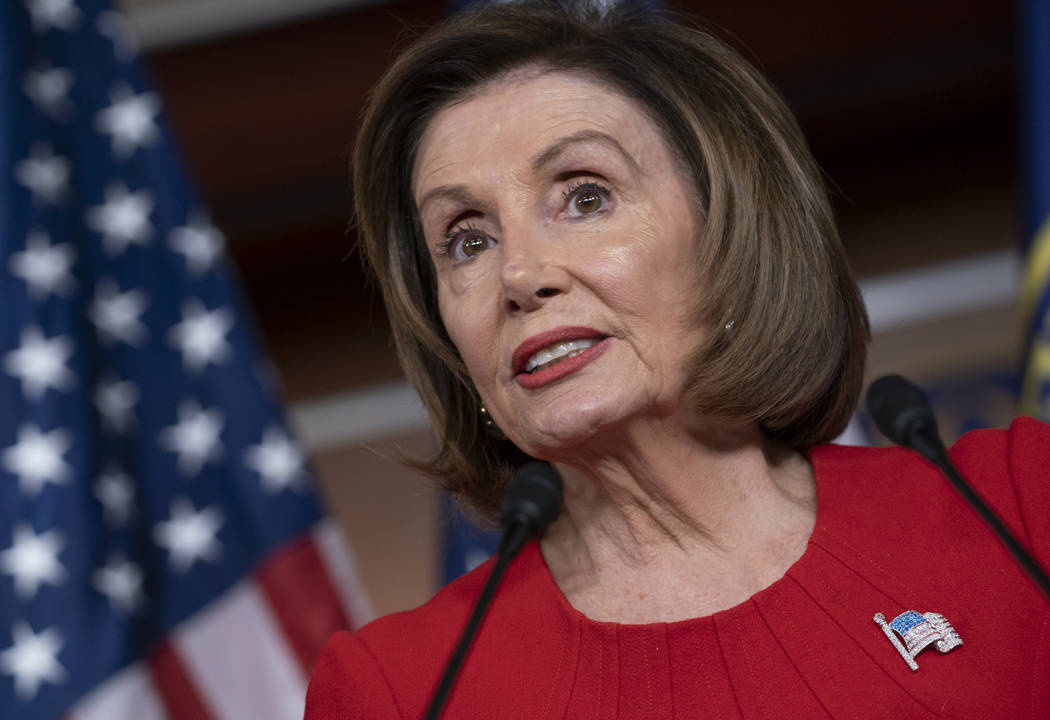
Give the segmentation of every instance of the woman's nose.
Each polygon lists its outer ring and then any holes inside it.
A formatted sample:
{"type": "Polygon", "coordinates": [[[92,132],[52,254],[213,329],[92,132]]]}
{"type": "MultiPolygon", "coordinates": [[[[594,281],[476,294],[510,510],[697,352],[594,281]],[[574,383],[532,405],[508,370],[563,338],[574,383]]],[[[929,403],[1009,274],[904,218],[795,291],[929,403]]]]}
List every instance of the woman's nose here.
{"type": "Polygon", "coordinates": [[[505,235],[503,246],[504,255],[501,275],[504,309],[510,313],[533,311],[543,306],[548,299],[568,291],[571,283],[569,274],[557,258],[550,255],[552,249],[540,239],[521,235],[516,238],[510,238],[505,235]]]}

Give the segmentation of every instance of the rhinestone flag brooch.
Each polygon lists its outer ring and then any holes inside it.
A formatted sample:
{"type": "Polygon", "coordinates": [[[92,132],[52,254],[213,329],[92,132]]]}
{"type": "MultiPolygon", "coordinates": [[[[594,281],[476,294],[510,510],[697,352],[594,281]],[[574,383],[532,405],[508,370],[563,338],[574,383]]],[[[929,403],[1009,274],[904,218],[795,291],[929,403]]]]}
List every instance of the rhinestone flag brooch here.
{"type": "Polygon", "coordinates": [[[943,654],[963,644],[962,640],[950,623],[941,614],[929,612],[922,614],[916,611],[910,610],[899,615],[887,624],[884,614],[878,613],[872,618],[881,628],[886,636],[901,655],[912,670],[916,672],[919,668],[914,658],[925,648],[935,643],[937,650],[943,654]]]}

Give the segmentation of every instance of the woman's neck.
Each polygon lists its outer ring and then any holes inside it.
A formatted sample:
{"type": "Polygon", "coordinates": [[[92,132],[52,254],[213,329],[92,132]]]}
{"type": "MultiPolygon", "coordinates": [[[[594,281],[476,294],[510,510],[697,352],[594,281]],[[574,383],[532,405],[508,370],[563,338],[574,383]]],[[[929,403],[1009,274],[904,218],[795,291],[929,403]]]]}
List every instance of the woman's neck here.
{"type": "Polygon", "coordinates": [[[669,431],[666,427],[646,435],[645,430],[618,439],[585,462],[578,458],[557,465],[565,482],[565,510],[542,541],[542,550],[556,581],[573,606],[592,619],[631,623],[668,622],[711,614],[739,603],[779,579],[803,553],[815,523],[816,493],[811,469],[803,456],[765,438],[757,429],[720,427],[714,432],[669,431]]]}

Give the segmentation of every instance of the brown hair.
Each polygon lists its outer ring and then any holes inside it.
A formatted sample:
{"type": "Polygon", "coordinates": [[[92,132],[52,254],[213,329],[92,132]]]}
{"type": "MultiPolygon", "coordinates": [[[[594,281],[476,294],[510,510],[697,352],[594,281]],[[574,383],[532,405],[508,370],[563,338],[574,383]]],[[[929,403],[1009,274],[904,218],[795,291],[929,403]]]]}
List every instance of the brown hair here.
{"type": "Polygon", "coordinates": [[[433,264],[425,247],[411,188],[411,174],[421,136],[435,114],[485,83],[527,65],[591,77],[638,103],[655,123],[693,181],[706,228],[697,249],[700,272],[697,318],[709,338],[697,353],[686,401],[701,414],[755,423],[769,435],[801,450],[836,437],[846,426],[860,392],[869,330],[865,310],[840,242],[820,173],[790,112],[770,84],[740,56],[710,35],[626,3],[605,12],[600,3],[544,1],[480,7],[432,28],[397,59],[376,88],[365,113],[353,159],[359,241],[365,259],[381,285],[404,370],[420,394],[440,437],[439,456],[419,467],[444,479],[446,489],[492,517],[511,468],[522,456],[511,443],[486,436],[481,427],[478,396],[439,315],[433,264]]]}

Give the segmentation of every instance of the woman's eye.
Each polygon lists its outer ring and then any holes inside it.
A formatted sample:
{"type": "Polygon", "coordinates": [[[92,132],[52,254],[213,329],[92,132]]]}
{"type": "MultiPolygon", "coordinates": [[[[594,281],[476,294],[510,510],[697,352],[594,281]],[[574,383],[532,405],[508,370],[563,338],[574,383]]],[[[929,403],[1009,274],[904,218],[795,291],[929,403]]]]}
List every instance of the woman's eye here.
{"type": "Polygon", "coordinates": [[[472,259],[483,252],[491,246],[494,241],[489,236],[473,228],[461,228],[452,231],[446,235],[447,241],[442,244],[442,252],[454,262],[464,262],[472,259]]]}
{"type": "Polygon", "coordinates": [[[470,257],[478,255],[488,247],[488,239],[482,235],[476,234],[470,234],[463,238],[459,245],[459,251],[463,256],[470,257]]]}
{"type": "Polygon", "coordinates": [[[609,190],[595,183],[585,183],[569,190],[566,194],[569,201],[569,208],[570,214],[578,217],[597,213],[605,209],[608,202],[609,190]]]}

